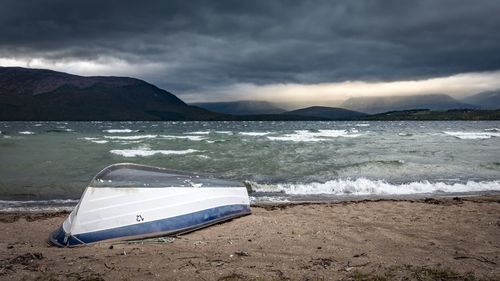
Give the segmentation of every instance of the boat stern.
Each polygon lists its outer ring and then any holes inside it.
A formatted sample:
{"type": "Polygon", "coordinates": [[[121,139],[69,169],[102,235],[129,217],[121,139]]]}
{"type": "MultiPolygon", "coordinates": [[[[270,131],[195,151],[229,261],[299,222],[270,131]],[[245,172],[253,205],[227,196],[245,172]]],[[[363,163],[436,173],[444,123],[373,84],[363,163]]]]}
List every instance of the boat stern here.
{"type": "Polygon", "coordinates": [[[69,235],[64,229],[62,225],[60,227],[53,232],[51,234],[49,237],[49,242],[53,245],[57,246],[58,247],[66,247],[67,245],[69,235]]]}
{"type": "Polygon", "coordinates": [[[79,203],[76,208],[69,215],[61,225],[55,231],[50,234],[49,238],[49,242],[53,245],[60,247],[64,247],[71,246],[75,244],[80,244],[80,243],[73,241],[76,240],[72,238],[70,230],[74,220],[76,211],[78,209],[79,203]]]}

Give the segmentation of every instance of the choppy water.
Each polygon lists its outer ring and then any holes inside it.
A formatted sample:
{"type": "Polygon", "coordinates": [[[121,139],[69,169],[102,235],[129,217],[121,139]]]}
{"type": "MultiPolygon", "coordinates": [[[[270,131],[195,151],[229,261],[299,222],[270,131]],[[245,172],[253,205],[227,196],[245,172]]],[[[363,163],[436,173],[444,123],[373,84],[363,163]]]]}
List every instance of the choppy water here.
{"type": "Polygon", "coordinates": [[[418,194],[450,194],[468,192],[500,192],[500,122],[398,122],[0,122],[0,210],[35,210],[70,209],[93,176],[107,165],[119,162],[132,162],[183,170],[211,173],[227,179],[248,181],[256,192],[252,194],[252,201],[327,200],[349,196],[394,196],[418,194]]]}

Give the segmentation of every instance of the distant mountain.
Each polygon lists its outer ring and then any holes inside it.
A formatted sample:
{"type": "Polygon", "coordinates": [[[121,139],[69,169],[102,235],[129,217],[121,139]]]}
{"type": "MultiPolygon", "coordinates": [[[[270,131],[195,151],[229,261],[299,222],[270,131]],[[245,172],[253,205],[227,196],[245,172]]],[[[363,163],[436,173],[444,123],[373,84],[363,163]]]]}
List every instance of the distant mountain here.
{"type": "Polygon", "coordinates": [[[465,98],[461,100],[466,103],[475,105],[485,109],[500,109],[500,90],[496,90],[498,91],[494,91],[482,92],[465,98]]]}
{"type": "Polygon", "coordinates": [[[500,120],[500,110],[485,110],[463,109],[458,109],[443,111],[433,111],[425,109],[423,110],[416,110],[394,111],[366,116],[361,118],[363,120],[374,120],[383,121],[400,120],[417,121],[446,120],[500,120]]]}
{"type": "Polygon", "coordinates": [[[314,117],[322,119],[341,120],[353,119],[367,115],[365,113],[339,108],[319,106],[313,106],[311,107],[305,108],[286,112],[282,114],[297,116],[303,116],[314,117]]]}
{"type": "Polygon", "coordinates": [[[79,120],[83,121],[92,120],[256,120],[279,120],[287,121],[298,120],[478,120],[500,120],[500,110],[442,110],[452,108],[470,108],[494,104],[498,104],[498,92],[477,94],[466,99],[469,104],[460,102],[445,95],[436,95],[401,97],[390,97],[349,99],[345,103],[345,107],[358,110],[315,106],[288,112],[267,102],[249,101],[198,104],[206,108],[188,105],[174,95],[142,80],[125,77],[86,77],[48,70],[13,67],[0,67],[0,120],[79,120]],[[387,112],[393,110],[410,109],[422,109],[424,108],[439,111],[415,110],[399,112],[387,112]],[[360,112],[386,112],[386,114],[366,115],[360,112]],[[216,110],[222,113],[211,112],[207,109],[216,110]]]}
{"type": "Polygon", "coordinates": [[[475,108],[478,106],[463,103],[447,95],[441,94],[434,94],[432,95],[398,96],[362,97],[364,98],[351,98],[344,102],[341,107],[353,110],[372,114],[398,110],[424,109],[437,110],[462,109],[467,108],[475,108]]]}
{"type": "Polygon", "coordinates": [[[234,101],[232,102],[221,102],[199,103],[193,103],[192,105],[200,107],[211,111],[225,114],[238,115],[244,115],[279,114],[287,111],[278,107],[271,103],[264,101],[234,101]]]}
{"type": "Polygon", "coordinates": [[[203,109],[188,105],[174,95],[153,85],[139,79],[124,77],[84,77],[50,70],[13,67],[0,67],[0,120],[212,120],[227,119],[224,115],[211,112],[203,109]]]}

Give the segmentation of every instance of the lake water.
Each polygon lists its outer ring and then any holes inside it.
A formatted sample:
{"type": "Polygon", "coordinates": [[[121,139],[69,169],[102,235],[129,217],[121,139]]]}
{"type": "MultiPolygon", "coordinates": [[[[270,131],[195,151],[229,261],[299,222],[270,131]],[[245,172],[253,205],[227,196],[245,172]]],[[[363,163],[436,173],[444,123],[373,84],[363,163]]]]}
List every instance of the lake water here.
{"type": "Polygon", "coordinates": [[[250,195],[253,202],[334,200],[365,196],[374,197],[491,192],[500,192],[500,122],[444,122],[394,122],[0,122],[0,210],[55,210],[72,208],[91,178],[108,164],[130,162],[213,174],[222,178],[249,182],[254,192],[250,195]]]}

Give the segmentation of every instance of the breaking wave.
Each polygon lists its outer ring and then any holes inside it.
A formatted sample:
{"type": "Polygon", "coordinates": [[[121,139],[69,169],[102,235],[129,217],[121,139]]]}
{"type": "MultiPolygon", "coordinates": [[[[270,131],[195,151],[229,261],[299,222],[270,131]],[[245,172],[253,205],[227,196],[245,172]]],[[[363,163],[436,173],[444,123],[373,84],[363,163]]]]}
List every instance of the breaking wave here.
{"type": "Polygon", "coordinates": [[[488,129],[484,129],[484,131],[491,132],[500,132],[500,129],[498,128],[486,128],[488,129]]]}
{"type": "Polygon", "coordinates": [[[261,184],[253,182],[248,182],[252,188],[253,191],[265,193],[274,193],[278,192],[290,195],[317,195],[321,194],[336,195],[405,195],[435,193],[454,193],[469,192],[492,191],[500,191],[500,181],[468,181],[465,183],[457,183],[435,182],[424,181],[412,182],[401,184],[395,184],[389,183],[383,180],[372,180],[364,178],[356,179],[340,179],[329,181],[322,183],[317,182],[309,183],[299,183],[269,184],[261,184]]]}
{"type": "Polygon", "coordinates": [[[206,139],[207,138],[200,135],[199,135],[189,136],[191,135],[184,136],[166,135],[161,135],[161,137],[168,139],[187,139],[193,141],[201,141],[206,139]]]}
{"type": "Polygon", "coordinates": [[[94,143],[100,144],[104,144],[109,142],[108,140],[104,140],[94,137],[86,137],[82,138],[79,139],[83,139],[94,143]]]}
{"type": "Polygon", "coordinates": [[[25,201],[11,200],[0,200],[0,211],[5,212],[48,212],[67,211],[71,211],[78,204],[78,200],[68,199],[63,200],[61,199],[55,199],[53,200],[31,200],[25,201]]]}
{"type": "Polygon", "coordinates": [[[131,149],[113,150],[109,151],[113,154],[119,155],[125,157],[145,157],[152,156],[157,154],[168,155],[182,155],[191,153],[198,152],[198,150],[191,149],[183,150],[152,150],[148,148],[137,148],[135,149],[131,149]]]}
{"type": "Polygon", "coordinates": [[[210,131],[196,131],[192,132],[187,132],[183,134],[186,134],[201,135],[206,135],[210,134],[210,131]]]}
{"type": "Polygon", "coordinates": [[[103,132],[112,133],[127,133],[138,132],[139,130],[123,129],[106,129],[108,130],[103,130],[103,132]]]}
{"type": "Polygon", "coordinates": [[[270,132],[240,132],[239,134],[246,136],[264,136],[270,134],[270,132]]]}
{"type": "Polygon", "coordinates": [[[475,132],[449,131],[444,131],[443,133],[457,138],[460,139],[489,139],[493,137],[500,137],[500,132],[498,132],[491,130],[493,131],[483,132],[475,132]]]}
{"type": "Polygon", "coordinates": [[[320,130],[316,131],[302,130],[297,130],[291,134],[286,134],[282,136],[268,136],[267,138],[270,140],[281,141],[304,142],[313,142],[326,141],[331,140],[338,137],[348,137],[353,138],[361,136],[361,134],[356,133],[345,130],[320,130]]]}
{"type": "Polygon", "coordinates": [[[104,136],[104,138],[110,139],[127,140],[131,140],[148,139],[155,138],[158,136],[156,135],[137,135],[133,136],[104,136]]]}
{"type": "Polygon", "coordinates": [[[36,134],[34,132],[30,131],[20,131],[19,134],[27,135],[31,135],[36,134]]]}

